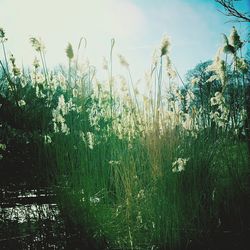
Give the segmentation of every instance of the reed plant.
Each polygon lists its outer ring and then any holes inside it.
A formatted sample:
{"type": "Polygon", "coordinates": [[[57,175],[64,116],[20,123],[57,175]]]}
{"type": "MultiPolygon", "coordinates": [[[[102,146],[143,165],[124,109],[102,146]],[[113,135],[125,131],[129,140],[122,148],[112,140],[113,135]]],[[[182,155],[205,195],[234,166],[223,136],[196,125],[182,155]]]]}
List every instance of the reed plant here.
{"type": "MultiPolygon", "coordinates": [[[[197,98],[190,87],[183,95],[182,87],[176,84],[179,75],[170,60],[169,50],[170,42],[165,36],[156,53],[146,80],[148,91],[144,96],[138,94],[132,80],[129,65],[123,57],[119,56],[121,62],[129,72],[129,81],[123,83],[123,88],[118,91],[112,67],[114,39],[111,43],[109,76],[104,85],[96,79],[93,68],[89,65],[81,68],[78,64],[78,55],[74,55],[73,46],[69,44],[66,50],[69,63],[68,69],[55,72],[49,71],[46,65],[44,46],[41,40],[32,37],[31,43],[40,56],[41,64],[36,58],[31,73],[21,69],[17,75],[15,63],[1,63],[6,79],[0,83],[8,98],[8,91],[15,92],[18,107],[38,124],[36,133],[38,154],[37,163],[57,192],[62,213],[75,224],[83,228],[84,232],[97,241],[96,248],[131,249],[186,249],[195,241],[204,241],[210,239],[216,231],[226,228],[226,222],[233,226],[235,221],[226,219],[232,214],[238,222],[237,226],[242,229],[246,226],[243,218],[246,214],[245,208],[249,206],[249,187],[247,178],[248,168],[247,149],[245,141],[241,139],[237,129],[244,123],[245,115],[244,105],[237,107],[241,115],[236,115],[233,104],[227,102],[228,77],[222,53],[229,53],[226,48],[217,55],[213,64],[206,70],[214,72],[210,82],[219,81],[221,92],[217,92],[211,99],[211,114],[203,113],[206,109],[201,106],[198,110],[194,103],[197,98]],[[240,208],[236,208],[236,203],[242,200],[240,208]],[[13,84],[16,90],[10,89],[13,84]]],[[[239,58],[237,50],[242,49],[233,29],[231,37],[231,46],[235,48],[232,59],[235,64],[234,70],[243,79],[248,66],[244,58],[239,58]]],[[[200,84],[210,84],[208,81],[200,84]]]]}

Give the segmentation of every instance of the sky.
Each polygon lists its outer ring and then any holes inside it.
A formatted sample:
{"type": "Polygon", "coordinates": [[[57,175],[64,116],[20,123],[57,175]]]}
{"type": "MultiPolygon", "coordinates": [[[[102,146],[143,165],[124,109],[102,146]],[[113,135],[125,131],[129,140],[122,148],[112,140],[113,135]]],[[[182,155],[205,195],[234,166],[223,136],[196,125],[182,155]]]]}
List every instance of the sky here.
{"type": "MultiPolygon", "coordinates": [[[[86,49],[82,48],[79,58],[83,61],[87,58],[100,72],[103,58],[109,56],[111,39],[115,39],[113,71],[118,74],[122,70],[116,59],[117,54],[123,54],[130,65],[132,75],[135,80],[143,77],[145,72],[150,66],[153,50],[159,45],[164,34],[170,37],[171,44],[170,55],[173,63],[183,78],[186,72],[200,62],[213,58],[222,41],[222,33],[229,34],[234,24],[241,35],[246,36],[247,30],[246,24],[226,22],[230,20],[217,10],[223,10],[212,0],[93,0],[0,0],[0,25],[6,32],[8,38],[7,49],[8,53],[13,53],[18,63],[25,65],[31,64],[36,54],[29,41],[30,37],[41,37],[46,46],[46,56],[48,65],[52,67],[61,63],[67,64],[65,51],[68,41],[72,43],[73,47],[76,48],[81,37],[85,37],[87,41],[86,49]]],[[[242,11],[249,11],[250,5],[248,0],[242,0],[239,6],[242,11]]]]}

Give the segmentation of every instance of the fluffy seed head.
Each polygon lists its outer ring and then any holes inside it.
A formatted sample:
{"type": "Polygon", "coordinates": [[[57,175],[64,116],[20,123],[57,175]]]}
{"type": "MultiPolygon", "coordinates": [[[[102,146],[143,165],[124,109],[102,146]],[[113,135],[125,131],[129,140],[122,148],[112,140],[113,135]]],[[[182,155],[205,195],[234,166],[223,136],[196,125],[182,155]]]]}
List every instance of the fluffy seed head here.
{"type": "Polygon", "coordinates": [[[130,67],[129,66],[128,62],[126,61],[125,57],[120,54],[119,53],[118,57],[121,65],[125,67],[126,68],[130,67]]]}
{"type": "Polygon", "coordinates": [[[0,28],[0,37],[1,39],[5,38],[5,33],[3,29],[4,28],[0,28]]]}
{"type": "Polygon", "coordinates": [[[162,40],[160,50],[161,52],[161,56],[163,56],[167,54],[169,49],[170,44],[169,37],[165,35],[162,40]]]}
{"type": "Polygon", "coordinates": [[[72,43],[68,43],[68,45],[66,49],[66,54],[69,60],[72,60],[74,56],[73,48],[71,44],[72,43]]]}
{"type": "Polygon", "coordinates": [[[30,40],[32,47],[34,47],[34,49],[38,52],[40,52],[44,50],[45,48],[45,47],[40,38],[38,39],[34,37],[31,37],[30,40]]]}
{"type": "Polygon", "coordinates": [[[243,58],[239,58],[237,61],[238,70],[244,74],[246,74],[248,71],[250,66],[248,62],[243,58]]]}
{"type": "Polygon", "coordinates": [[[243,43],[240,39],[240,37],[235,27],[233,25],[233,28],[229,37],[230,44],[237,50],[241,48],[243,44],[243,43]]]}

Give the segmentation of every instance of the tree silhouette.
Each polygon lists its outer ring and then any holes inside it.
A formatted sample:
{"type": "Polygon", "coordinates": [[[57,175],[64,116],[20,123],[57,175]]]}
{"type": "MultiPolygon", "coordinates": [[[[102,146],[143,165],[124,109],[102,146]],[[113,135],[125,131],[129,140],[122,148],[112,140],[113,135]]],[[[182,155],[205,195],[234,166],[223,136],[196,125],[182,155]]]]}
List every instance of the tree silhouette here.
{"type": "Polygon", "coordinates": [[[224,10],[223,14],[230,17],[234,17],[237,19],[234,21],[245,22],[250,22],[250,13],[248,12],[242,12],[238,10],[235,6],[235,2],[239,2],[241,0],[214,0],[218,3],[224,8],[224,10]]]}

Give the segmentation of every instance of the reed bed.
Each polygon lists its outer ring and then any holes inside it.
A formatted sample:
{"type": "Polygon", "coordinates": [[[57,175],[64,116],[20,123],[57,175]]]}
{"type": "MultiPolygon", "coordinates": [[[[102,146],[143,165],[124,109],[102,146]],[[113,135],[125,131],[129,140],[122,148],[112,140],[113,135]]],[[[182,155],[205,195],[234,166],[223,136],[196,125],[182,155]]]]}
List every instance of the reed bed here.
{"type": "MultiPolygon", "coordinates": [[[[0,37],[5,57],[1,61],[2,76],[0,84],[2,99],[6,100],[16,112],[12,114],[16,123],[24,130],[31,131],[36,153],[36,161],[39,172],[56,191],[61,213],[72,223],[80,227],[84,233],[97,242],[93,249],[154,249],[190,249],[200,242],[208,242],[216,233],[228,230],[243,231],[250,227],[248,211],[250,207],[249,196],[249,162],[245,122],[246,118],[245,95],[246,78],[249,73],[249,63],[241,55],[243,44],[234,27],[228,38],[225,34],[225,42],[219,50],[213,62],[206,66],[205,72],[211,76],[205,80],[198,76],[192,78],[191,82],[183,82],[171,61],[169,52],[170,40],[165,36],[155,52],[152,64],[145,78],[145,90],[142,94],[132,79],[129,64],[123,56],[119,55],[120,62],[127,72],[129,77],[117,77],[112,68],[114,40],[111,41],[110,58],[104,65],[108,78],[101,81],[97,79],[93,66],[79,61],[70,43],[65,50],[69,66],[52,71],[46,67],[45,47],[40,39],[31,37],[31,43],[38,56],[30,69],[19,68],[13,55],[9,59],[6,53],[7,42],[5,33],[1,28],[0,37]]],[[[8,141],[1,137],[0,154],[3,159],[8,148],[8,141]]],[[[77,52],[82,47],[80,42],[77,52]]]]}

